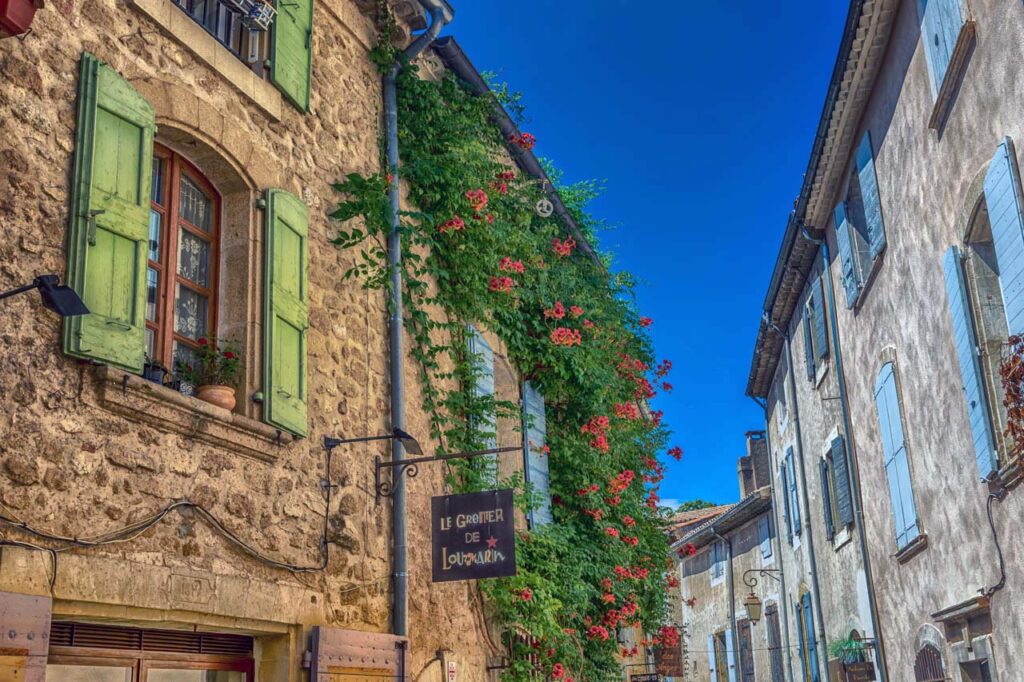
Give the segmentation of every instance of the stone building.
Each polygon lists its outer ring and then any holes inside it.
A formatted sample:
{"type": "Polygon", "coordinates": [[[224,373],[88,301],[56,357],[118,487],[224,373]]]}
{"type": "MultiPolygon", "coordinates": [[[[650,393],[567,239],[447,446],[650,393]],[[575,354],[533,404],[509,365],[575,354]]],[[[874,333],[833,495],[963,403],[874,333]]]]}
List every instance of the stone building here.
{"type": "MultiPolygon", "coordinates": [[[[748,392],[778,405],[780,374],[807,361],[807,381],[795,381],[805,471],[810,479],[833,429],[845,442],[850,487],[851,535],[861,535],[859,551],[846,552],[835,535],[832,550],[822,542],[815,519],[828,516],[823,498],[809,499],[824,623],[824,644],[856,629],[862,643],[848,642],[847,652],[873,659],[879,680],[1016,680],[1021,663],[1022,621],[1013,606],[1024,575],[1013,551],[1012,520],[1020,515],[1019,452],[1005,435],[1007,420],[999,371],[1008,336],[1022,332],[1019,274],[1024,235],[1016,142],[1022,134],[1020,66],[1024,41],[1024,5],[992,0],[930,0],[926,2],[853,2],[802,190],[789,221],[765,305],[748,392]],[[819,338],[813,331],[820,285],[829,378],[818,378],[819,338]],[[848,602],[837,612],[829,594],[837,584],[848,602]]],[[[834,668],[794,679],[843,679],[834,668]]],[[[807,490],[838,491],[811,483],[807,490]]]]}
{"type": "MultiPolygon", "coordinates": [[[[410,638],[392,636],[391,504],[375,502],[373,460],[391,450],[386,441],[335,447],[328,461],[324,439],[389,433],[387,303],[383,294],[340,279],[358,256],[331,245],[335,230],[327,216],[339,198],[331,185],[349,173],[374,173],[380,169],[381,76],[370,54],[378,40],[372,2],[351,0],[281,2],[269,32],[244,24],[235,4],[210,0],[52,0],[39,13],[27,38],[0,40],[0,223],[8,237],[0,248],[0,278],[5,289],[57,272],[81,293],[94,314],[62,322],[26,295],[0,306],[0,519],[0,679],[168,681],[197,679],[287,681],[335,672],[357,679],[404,672],[411,679],[440,679],[453,664],[461,680],[493,680],[505,649],[474,583],[430,584],[429,497],[442,489],[442,471],[424,469],[409,490],[410,638]],[[168,366],[201,350],[201,337],[232,339],[242,366],[236,407],[227,410],[141,376],[150,361],[168,366]]],[[[478,351],[494,379],[485,389],[515,401],[525,397],[497,339],[481,330],[478,351]]],[[[428,23],[419,2],[394,2],[400,43],[428,23]]],[[[408,432],[428,434],[412,367],[408,367],[408,432]]],[[[480,79],[451,41],[445,59],[427,54],[432,69],[453,68],[480,79]]],[[[498,424],[498,442],[522,442],[518,424],[498,424]]],[[[518,160],[539,169],[531,153],[518,160]]]]}
{"type": "Polygon", "coordinates": [[[674,555],[678,563],[681,618],[684,634],[681,644],[685,661],[685,675],[682,680],[700,682],[745,682],[756,679],[771,680],[772,670],[783,666],[780,617],[781,592],[777,569],[778,544],[773,521],[767,450],[764,433],[748,433],[748,454],[739,460],[740,501],[736,504],[685,513],[674,518],[674,555]],[[747,611],[748,595],[755,595],[764,610],[761,617],[747,611]]]}

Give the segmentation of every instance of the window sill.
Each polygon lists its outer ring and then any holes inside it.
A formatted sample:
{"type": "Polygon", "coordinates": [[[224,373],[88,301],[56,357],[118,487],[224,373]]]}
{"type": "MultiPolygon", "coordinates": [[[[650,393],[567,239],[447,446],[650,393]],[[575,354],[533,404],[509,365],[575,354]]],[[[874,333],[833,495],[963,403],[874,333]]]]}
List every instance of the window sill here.
{"type": "Polygon", "coordinates": [[[926,533],[921,533],[920,535],[892,556],[901,564],[905,564],[922,552],[928,547],[928,537],[926,533]]]}
{"type": "Polygon", "coordinates": [[[968,62],[975,35],[975,23],[972,19],[964,22],[950,59],[944,79],[939,89],[928,125],[929,129],[939,131],[943,126],[955,100],[955,95],[968,62]]]}
{"type": "Polygon", "coordinates": [[[833,545],[834,551],[838,552],[842,548],[851,542],[853,537],[850,527],[845,527],[835,535],[833,539],[833,545]]]}
{"type": "Polygon", "coordinates": [[[830,365],[830,357],[826,356],[825,358],[820,360],[816,372],[814,383],[814,388],[818,389],[828,374],[830,365]]]}
{"type": "Polygon", "coordinates": [[[245,456],[269,462],[277,460],[277,448],[293,441],[292,436],[265,424],[194,398],[136,376],[108,366],[98,366],[95,372],[97,401],[100,406],[112,412],[163,431],[180,434],[190,439],[245,456]]]}
{"type": "Polygon", "coordinates": [[[260,78],[181,9],[170,0],[130,0],[132,6],[160,26],[169,36],[183,45],[255,104],[274,121],[280,121],[282,114],[282,95],[272,84],[260,78]]]}

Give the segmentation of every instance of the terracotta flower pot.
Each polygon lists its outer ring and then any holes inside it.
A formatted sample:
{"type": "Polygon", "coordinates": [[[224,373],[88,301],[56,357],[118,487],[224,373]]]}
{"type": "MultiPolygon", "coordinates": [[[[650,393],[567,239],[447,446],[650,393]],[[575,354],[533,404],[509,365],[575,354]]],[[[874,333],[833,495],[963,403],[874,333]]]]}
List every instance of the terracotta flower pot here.
{"type": "Polygon", "coordinates": [[[236,404],[235,390],[232,386],[214,385],[204,385],[197,388],[197,397],[201,400],[230,411],[233,410],[236,404]]]}

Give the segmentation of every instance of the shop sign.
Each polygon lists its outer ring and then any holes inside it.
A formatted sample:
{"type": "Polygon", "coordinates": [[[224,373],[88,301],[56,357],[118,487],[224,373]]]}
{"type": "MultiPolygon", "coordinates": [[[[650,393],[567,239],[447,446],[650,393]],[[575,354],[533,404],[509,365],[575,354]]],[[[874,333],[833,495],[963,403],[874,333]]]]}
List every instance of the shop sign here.
{"type": "Polygon", "coordinates": [[[433,582],[442,582],[512,576],[516,575],[513,493],[512,489],[505,489],[458,495],[432,497],[432,528],[433,582]]]}
{"type": "Polygon", "coordinates": [[[874,682],[876,679],[874,664],[869,661],[865,662],[847,663],[845,666],[846,682],[874,682]]]}

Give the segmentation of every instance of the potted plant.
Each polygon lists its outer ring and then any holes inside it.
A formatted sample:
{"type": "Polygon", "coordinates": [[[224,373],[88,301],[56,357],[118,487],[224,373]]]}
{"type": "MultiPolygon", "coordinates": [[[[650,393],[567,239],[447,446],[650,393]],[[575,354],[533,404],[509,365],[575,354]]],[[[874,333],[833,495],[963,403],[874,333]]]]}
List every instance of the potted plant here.
{"type": "Polygon", "coordinates": [[[147,355],[145,361],[143,371],[143,378],[159,385],[163,385],[168,369],[155,359],[147,355]]]}
{"type": "Polygon", "coordinates": [[[240,369],[240,362],[237,354],[230,343],[218,343],[217,337],[199,338],[199,348],[195,354],[195,361],[191,364],[180,361],[176,361],[175,370],[183,383],[196,387],[196,394],[199,399],[230,411],[234,409],[236,402],[234,383],[240,369]]]}

